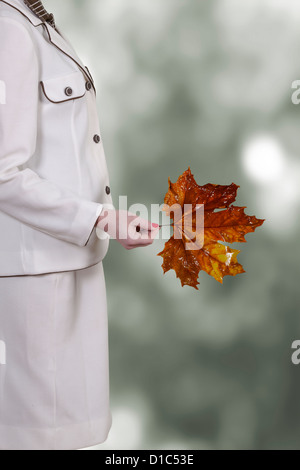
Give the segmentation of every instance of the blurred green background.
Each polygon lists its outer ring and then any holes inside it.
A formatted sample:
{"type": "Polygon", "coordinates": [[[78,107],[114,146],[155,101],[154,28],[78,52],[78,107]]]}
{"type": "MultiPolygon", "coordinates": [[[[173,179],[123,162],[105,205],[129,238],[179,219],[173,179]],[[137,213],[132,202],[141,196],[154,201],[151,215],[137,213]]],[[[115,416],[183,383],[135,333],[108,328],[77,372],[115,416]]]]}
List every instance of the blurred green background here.
{"type": "Polygon", "coordinates": [[[55,14],[57,22],[95,78],[100,122],[115,205],[120,195],[128,195],[128,203],[162,204],[169,175],[173,182],[189,165],[198,183],[240,184],[237,205],[246,205],[248,214],[267,219],[263,227],[246,237],[248,243],[232,247],[243,248],[239,258],[247,273],[234,278],[226,277],[223,285],[201,272],[199,292],[187,286],[182,288],[173,271],[163,275],[161,266],[162,258],[155,255],[163,248],[164,240],[158,240],[149,248],[126,251],[112,239],[109,252],[104,261],[108,294],[109,320],[112,427],[107,441],[95,449],[300,449],[300,368],[291,363],[291,342],[300,338],[299,239],[300,165],[300,108],[291,102],[291,83],[300,77],[300,4],[297,0],[84,0],[45,0],[45,6],[55,14]]]}

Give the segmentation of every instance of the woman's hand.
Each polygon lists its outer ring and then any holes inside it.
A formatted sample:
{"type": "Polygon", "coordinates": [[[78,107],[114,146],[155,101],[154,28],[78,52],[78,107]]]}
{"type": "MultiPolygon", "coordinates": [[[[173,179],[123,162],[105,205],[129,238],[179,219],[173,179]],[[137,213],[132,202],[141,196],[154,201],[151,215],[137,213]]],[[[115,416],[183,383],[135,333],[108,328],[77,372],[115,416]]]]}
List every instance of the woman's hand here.
{"type": "Polygon", "coordinates": [[[159,230],[159,225],[153,223],[125,210],[104,209],[102,214],[98,218],[96,226],[108,233],[110,237],[116,239],[122,246],[128,250],[139,247],[147,246],[152,244],[159,230]]]}

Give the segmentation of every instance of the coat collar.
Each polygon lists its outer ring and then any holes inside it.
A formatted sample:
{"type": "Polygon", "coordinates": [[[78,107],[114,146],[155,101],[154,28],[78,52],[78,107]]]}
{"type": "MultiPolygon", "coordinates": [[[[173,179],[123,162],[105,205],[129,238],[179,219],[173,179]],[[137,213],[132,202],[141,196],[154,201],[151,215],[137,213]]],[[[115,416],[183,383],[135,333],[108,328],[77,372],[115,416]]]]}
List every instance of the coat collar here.
{"type": "Polygon", "coordinates": [[[0,0],[0,2],[4,3],[19,11],[23,16],[27,17],[27,18],[34,26],[38,26],[44,23],[41,21],[37,16],[32,13],[30,9],[26,6],[22,0],[0,0]]]}
{"type": "Polygon", "coordinates": [[[82,62],[69,42],[63,35],[60,31],[58,32],[47,23],[42,21],[35,15],[31,11],[24,3],[23,0],[0,0],[0,2],[4,3],[10,6],[21,13],[25,17],[29,20],[32,25],[36,27],[42,25],[47,32],[48,37],[50,42],[62,52],[76,63],[83,73],[88,80],[91,81],[93,87],[96,92],[95,87],[93,79],[86,66],[82,62]]]}
{"type": "Polygon", "coordinates": [[[78,56],[70,43],[63,35],[57,26],[58,32],[47,23],[44,22],[43,25],[47,32],[48,37],[50,42],[58,49],[75,62],[81,70],[85,76],[91,83],[96,93],[94,82],[92,77],[86,66],[82,62],[78,56]]]}

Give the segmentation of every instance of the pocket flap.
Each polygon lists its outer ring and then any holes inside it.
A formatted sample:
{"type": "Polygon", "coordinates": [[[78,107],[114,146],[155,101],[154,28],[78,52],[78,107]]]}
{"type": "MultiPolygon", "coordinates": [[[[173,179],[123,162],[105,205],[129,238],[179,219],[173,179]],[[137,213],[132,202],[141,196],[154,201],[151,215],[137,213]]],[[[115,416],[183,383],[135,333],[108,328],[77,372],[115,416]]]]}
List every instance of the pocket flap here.
{"type": "Polygon", "coordinates": [[[71,100],[78,99],[84,96],[86,92],[86,82],[83,75],[80,71],[42,81],[41,82],[42,89],[44,94],[48,100],[54,103],[60,103],[71,100]]]}

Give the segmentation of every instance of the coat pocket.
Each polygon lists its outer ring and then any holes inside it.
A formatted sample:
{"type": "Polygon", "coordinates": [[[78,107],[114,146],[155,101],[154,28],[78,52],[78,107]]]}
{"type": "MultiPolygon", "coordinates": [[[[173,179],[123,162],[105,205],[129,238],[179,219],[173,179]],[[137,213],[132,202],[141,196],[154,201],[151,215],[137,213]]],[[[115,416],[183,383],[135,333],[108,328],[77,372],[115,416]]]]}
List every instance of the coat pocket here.
{"type": "Polygon", "coordinates": [[[81,98],[86,94],[86,82],[81,71],[77,71],[72,73],[41,81],[41,86],[43,93],[48,100],[53,103],[61,103],[81,98]]]}

